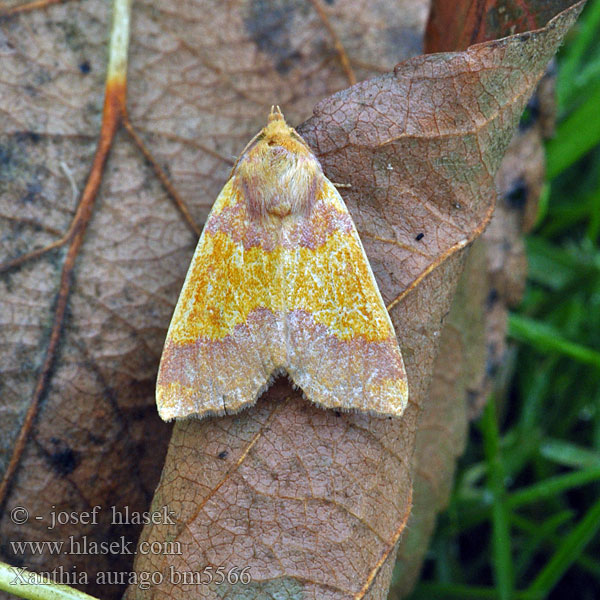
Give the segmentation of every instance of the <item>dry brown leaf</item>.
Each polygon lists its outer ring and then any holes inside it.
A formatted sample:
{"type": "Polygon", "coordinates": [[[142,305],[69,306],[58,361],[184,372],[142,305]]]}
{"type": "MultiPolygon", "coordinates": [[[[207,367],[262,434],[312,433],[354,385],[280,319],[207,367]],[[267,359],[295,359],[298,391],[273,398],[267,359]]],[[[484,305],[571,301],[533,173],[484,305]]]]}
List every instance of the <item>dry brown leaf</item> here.
{"type": "MultiPolygon", "coordinates": [[[[351,89],[321,104],[302,132],[320,154],[328,177],[354,186],[344,195],[358,224],[384,295],[391,301],[411,289],[392,312],[407,362],[415,404],[402,423],[315,410],[281,383],[253,410],[233,418],[181,424],[176,428],[154,507],[166,503],[179,515],[182,538],[191,540],[178,566],[201,571],[206,564],[252,568],[254,595],[301,591],[308,597],[383,597],[388,586],[396,543],[410,508],[410,461],[419,398],[424,396],[440,329],[461,266],[457,250],[483,229],[492,204],[492,176],[522,106],[567,27],[578,10],[560,16],[548,31],[477,48],[463,55],[414,59],[391,74],[351,89]]],[[[195,241],[130,138],[119,133],[107,164],[92,224],[79,253],[58,355],[54,357],[41,411],[4,505],[26,504],[31,513],[47,516],[51,505],[75,511],[114,504],[144,509],[156,474],[166,431],[153,415],[152,400],[155,370],[166,325],[195,241]]],[[[346,85],[335,47],[320,17],[303,3],[215,2],[174,14],[167,3],[136,4],[131,53],[129,104],[132,123],[200,221],[225,178],[229,161],[264,120],[266,108],[276,97],[293,123],[308,115],[313,102],[346,85]]],[[[12,17],[0,24],[3,65],[0,105],[7,116],[2,139],[6,189],[1,212],[13,226],[3,238],[3,252],[10,257],[53,241],[67,228],[78,197],[71,187],[82,188],[92,157],[99,120],[107,22],[104,3],[90,1],[12,17]]],[[[53,322],[53,304],[65,253],[59,251],[11,271],[5,278],[2,353],[5,465],[34,389],[53,322]]],[[[379,4],[326,8],[360,78],[389,67],[406,46],[397,43],[406,16],[379,4]]],[[[100,525],[87,528],[70,524],[50,532],[37,522],[15,527],[6,516],[0,524],[1,540],[68,538],[69,533],[101,540],[119,537],[106,512],[100,525]]],[[[97,570],[127,570],[127,556],[70,556],[65,559],[93,577],[97,570]]],[[[10,562],[50,568],[66,558],[16,556],[5,546],[10,562]]],[[[160,555],[139,557],[138,569],[167,568],[160,555]]],[[[231,597],[237,590],[205,587],[194,592],[231,597]]],[[[90,585],[88,590],[107,598],[120,589],[90,585]]],[[[144,531],[145,538],[162,539],[167,532],[159,527],[144,531]]]]}
{"type": "MultiPolygon", "coordinates": [[[[479,415],[492,388],[503,384],[498,378],[506,363],[506,329],[508,308],[520,298],[526,275],[526,260],[522,237],[530,214],[535,214],[544,174],[544,158],[542,146],[544,115],[539,114],[513,137],[496,177],[500,198],[489,226],[471,248],[441,339],[428,399],[423,408],[415,445],[413,510],[399,549],[389,600],[408,596],[417,580],[438,513],[445,508],[450,495],[456,459],[462,454],[469,420],[479,415]]],[[[536,104],[538,94],[543,93],[538,90],[534,96],[536,104]]],[[[546,86],[546,76],[540,83],[546,86]]]]}
{"type": "MultiPolygon", "coordinates": [[[[169,567],[178,572],[200,571],[207,566],[250,567],[253,578],[247,597],[302,594],[306,598],[383,598],[386,593],[390,568],[410,507],[410,459],[420,404],[424,403],[443,318],[449,307],[461,266],[460,249],[480,233],[490,217],[495,194],[493,177],[520,113],[558,43],[562,32],[575,16],[580,6],[557,17],[545,30],[475,47],[461,54],[420,57],[397,66],[395,73],[359,84],[319,104],[300,131],[319,154],[328,178],[352,185],[344,195],[360,231],[383,294],[393,308],[392,314],[407,364],[413,402],[401,422],[318,410],[282,386],[266,396],[255,409],[237,417],[177,424],[153,507],[176,506],[181,509],[179,525],[146,527],[142,541],[179,540],[186,549],[182,557],[139,556],[136,565],[137,571],[162,571],[166,582],[152,593],[161,597],[182,597],[191,590],[167,583],[169,567]],[[237,441],[229,464],[219,464],[218,457],[233,441],[237,441]],[[237,445],[244,427],[250,431],[241,447],[237,445]],[[202,440],[202,450],[195,451],[196,440],[202,440]]],[[[240,588],[214,585],[192,588],[199,597],[236,597],[240,588]]],[[[127,597],[143,598],[145,593],[132,586],[127,597]]]]}
{"type": "MultiPolygon", "coordinates": [[[[554,118],[554,69],[551,65],[528,104],[529,118],[521,123],[507,150],[495,179],[500,199],[489,226],[473,247],[454,301],[447,325],[444,329],[429,396],[420,421],[415,447],[414,507],[399,549],[390,598],[402,598],[409,594],[417,580],[435,523],[436,514],[444,509],[449,498],[455,460],[462,452],[467,421],[478,416],[492,388],[498,389],[504,384],[509,365],[506,342],[507,307],[518,303],[525,284],[526,264],[522,233],[530,228],[535,220],[544,177],[543,139],[552,134],[554,118]],[[438,431],[450,432],[446,435],[431,435],[438,431]]],[[[489,19],[482,12],[467,25],[459,19],[444,24],[445,38],[441,38],[431,22],[441,17],[450,18],[443,1],[434,4],[429,25],[426,46],[457,43],[456,34],[468,38],[469,27],[477,29],[478,21],[488,23],[484,34],[499,37],[509,32],[514,23],[494,21],[494,7],[488,2],[489,19]],[[458,23],[468,28],[458,32],[458,23]]],[[[456,2],[454,17],[465,8],[456,2]]],[[[534,13],[539,7],[533,2],[528,9],[534,13]]]]}
{"type": "MultiPolygon", "coordinates": [[[[108,541],[124,538],[134,549],[141,527],[111,525],[110,506],[146,511],[160,473],[171,429],[157,417],[153,398],[156,370],[170,316],[189,263],[196,240],[132,139],[122,129],[117,135],[102,178],[93,217],[75,263],[66,316],[43,388],[39,412],[9,487],[0,524],[0,546],[4,560],[40,571],[61,565],[88,574],[92,583],[98,571],[129,571],[134,555],[56,555],[14,552],[9,542],[26,540],[43,541],[108,541]],[[84,512],[101,505],[99,524],[90,527],[71,522],[48,531],[50,510],[84,512]],[[45,519],[18,525],[10,521],[8,511],[18,505],[45,519]]],[[[293,124],[309,116],[316,101],[348,85],[330,34],[318,13],[303,1],[207,2],[177,5],[139,0],[134,3],[130,55],[128,105],[131,123],[188,206],[196,223],[201,222],[227,176],[232,160],[264,121],[272,102],[280,102],[293,124]]],[[[0,176],[1,262],[56,241],[68,229],[92,165],[101,122],[110,16],[110,4],[99,0],[86,0],[0,17],[0,176]]],[[[47,356],[66,249],[60,249],[2,275],[0,349],[0,471],[5,475],[47,356]]],[[[332,26],[352,57],[352,64],[359,79],[392,69],[398,60],[420,52],[428,2],[401,0],[393,9],[383,0],[368,4],[353,1],[326,8],[332,26]]],[[[91,585],[86,590],[103,598],[120,597],[124,585],[91,585]]],[[[19,1],[1,6],[24,6],[19,1]]]]}
{"type": "MultiPolygon", "coordinates": [[[[428,399],[423,408],[415,445],[413,510],[398,552],[398,560],[389,599],[407,597],[416,583],[438,512],[444,509],[450,495],[456,459],[462,454],[468,422],[479,415],[492,388],[498,389],[502,384],[497,378],[504,373],[507,360],[506,331],[508,308],[519,300],[526,278],[526,260],[522,236],[536,211],[544,175],[544,159],[542,143],[547,117],[542,110],[532,121],[522,125],[510,143],[496,178],[500,198],[489,226],[471,248],[441,339],[428,399]]],[[[538,105],[538,96],[544,93],[551,76],[545,75],[532,101],[538,105]]]]}
{"type": "Polygon", "coordinates": [[[486,343],[484,318],[489,282],[487,276],[487,255],[485,242],[480,238],[472,245],[445,325],[442,331],[439,349],[427,400],[424,404],[415,443],[414,464],[414,504],[406,531],[399,548],[389,599],[406,598],[416,583],[438,512],[446,506],[452,486],[456,459],[463,453],[468,425],[468,399],[474,387],[481,386],[485,371],[486,355],[485,349],[486,343]]]}

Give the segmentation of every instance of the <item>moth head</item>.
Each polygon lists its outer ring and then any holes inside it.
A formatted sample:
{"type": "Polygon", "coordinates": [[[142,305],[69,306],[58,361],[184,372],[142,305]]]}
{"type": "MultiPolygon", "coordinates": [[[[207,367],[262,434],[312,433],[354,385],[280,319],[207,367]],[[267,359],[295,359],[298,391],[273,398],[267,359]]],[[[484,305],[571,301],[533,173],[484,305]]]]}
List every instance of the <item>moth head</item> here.
{"type": "Polygon", "coordinates": [[[263,145],[263,151],[268,152],[268,148],[271,148],[274,154],[283,154],[279,149],[283,149],[293,156],[308,156],[314,159],[312,152],[309,147],[299,134],[291,127],[287,124],[283,115],[279,107],[271,107],[271,113],[269,114],[267,126],[262,129],[257,145],[263,145]]]}

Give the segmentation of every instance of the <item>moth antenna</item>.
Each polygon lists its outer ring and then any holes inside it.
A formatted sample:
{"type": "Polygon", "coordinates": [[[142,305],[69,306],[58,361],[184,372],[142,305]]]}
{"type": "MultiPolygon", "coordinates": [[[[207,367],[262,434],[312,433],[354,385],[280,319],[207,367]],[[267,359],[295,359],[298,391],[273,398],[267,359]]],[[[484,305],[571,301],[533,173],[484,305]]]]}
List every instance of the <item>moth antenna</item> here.
{"type": "Polygon", "coordinates": [[[279,106],[280,105],[272,105],[268,120],[270,122],[274,121],[275,120],[285,120],[282,112],[279,106]]]}

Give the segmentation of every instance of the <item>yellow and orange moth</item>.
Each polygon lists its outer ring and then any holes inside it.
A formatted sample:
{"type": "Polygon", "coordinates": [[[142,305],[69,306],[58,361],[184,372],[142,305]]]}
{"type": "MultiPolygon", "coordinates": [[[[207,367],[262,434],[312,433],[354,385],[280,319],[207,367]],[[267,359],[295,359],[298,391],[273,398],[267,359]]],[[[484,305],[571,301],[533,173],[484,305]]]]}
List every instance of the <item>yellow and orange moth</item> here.
{"type": "Polygon", "coordinates": [[[403,360],[392,325],[351,216],[334,185],[323,175],[319,161],[296,131],[287,125],[278,107],[271,110],[267,126],[248,143],[211,210],[196,249],[169,328],[158,373],[157,406],[163,420],[233,413],[254,404],[276,375],[285,372],[311,402],[326,408],[400,416],[407,404],[408,390],[403,360]]]}

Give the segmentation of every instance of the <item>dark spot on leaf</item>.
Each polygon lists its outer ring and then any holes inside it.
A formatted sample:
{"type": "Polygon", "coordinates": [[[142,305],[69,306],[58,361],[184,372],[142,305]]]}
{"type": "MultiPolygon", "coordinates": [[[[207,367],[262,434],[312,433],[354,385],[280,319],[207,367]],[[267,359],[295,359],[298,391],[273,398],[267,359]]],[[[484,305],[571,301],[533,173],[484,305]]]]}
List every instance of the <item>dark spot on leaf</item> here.
{"type": "Polygon", "coordinates": [[[31,131],[22,131],[16,133],[15,136],[16,141],[20,143],[27,142],[31,142],[36,144],[40,141],[41,137],[38,133],[31,131]]]}
{"type": "Polygon", "coordinates": [[[28,95],[32,97],[36,97],[38,94],[37,90],[34,85],[27,84],[23,86],[23,89],[27,94],[28,95]]]}
{"type": "Polygon", "coordinates": [[[79,454],[62,441],[52,437],[51,441],[55,448],[49,452],[48,457],[51,466],[59,475],[66,476],[73,472],[80,462],[79,454]]]}
{"type": "Polygon", "coordinates": [[[37,93],[37,88],[39,88],[52,80],[52,76],[48,70],[41,68],[36,71],[33,75],[31,79],[35,88],[37,93]]]}
{"type": "Polygon", "coordinates": [[[90,61],[86,60],[81,63],[80,62],[79,68],[80,72],[85,75],[88,74],[91,70],[91,68],[90,61]]]}
{"type": "Polygon", "coordinates": [[[471,390],[467,390],[467,402],[468,406],[472,407],[476,407],[479,396],[479,393],[475,391],[471,390]]]}
{"type": "Polygon", "coordinates": [[[498,300],[499,296],[498,292],[496,288],[491,288],[486,299],[486,304],[488,309],[490,309],[498,300]]]}
{"type": "Polygon", "coordinates": [[[68,21],[64,23],[57,23],[58,27],[63,30],[64,40],[67,46],[75,52],[80,52],[86,48],[88,41],[80,27],[75,23],[68,21]]]}
{"type": "Polygon", "coordinates": [[[4,167],[8,167],[12,160],[12,151],[10,147],[6,146],[0,146],[0,166],[4,167]]]}
{"type": "Polygon", "coordinates": [[[292,42],[295,38],[294,25],[294,18],[296,11],[301,7],[305,12],[307,7],[296,0],[291,2],[287,0],[252,0],[249,5],[248,12],[244,20],[245,27],[253,40],[261,51],[270,55],[274,61],[276,70],[281,74],[287,73],[301,56],[298,50],[292,46],[292,42]]]}
{"type": "Polygon", "coordinates": [[[522,133],[527,130],[533,126],[539,119],[540,115],[540,103],[538,95],[534,94],[528,103],[523,113],[519,122],[519,129],[522,133]]]}
{"type": "Polygon", "coordinates": [[[38,195],[42,192],[42,186],[38,182],[28,183],[27,186],[26,193],[21,197],[21,201],[26,204],[33,202],[38,195]]]}
{"type": "Polygon", "coordinates": [[[97,436],[91,433],[88,433],[88,437],[89,441],[95,445],[101,445],[105,443],[105,439],[103,437],[97,436]]]}
{"type": "Polygon", "coordinates": [[[420,232],[422,233],[417,234],[417,236],[415,236],[415,240],[418,241],[422,240],[424,237],[424,233],[420,232]]]}
{"type": "Polygon", "coordinates": [[[513,209],[522,209],[525,205],[528,194],[528,188],[525,181],[522,177],[512,181],[510,189],[504,194],[504,198],[508,206],[513,209]]]}
{"type": "Polygon", "coordinates": [[[218,454],[218,458],[222,460],[223,460],[228,457],[228,453],[225,449],[224,451],[222,451],[218,454]]]}
{"type": "Polygon", "coordinates": [[[493,343],[487,345],[487,357],[485,369],[487,376],[493,378],[498,371],[499,366],[497,361],[495,357],[497,353],[497,345],[493,343]]]}
{"type": "MultiPolygon", "coordinates": [[[[4,556],[10,556],[10,562],[12,567],[28,567],[26,554],[25,553],[21,554],[16,553],[14,554],[9,551],[9,546],[8,542],[0,544],[0,550],[4,556]]],[[[1,22],[2,17],[0,21],[1,22]]]]}

